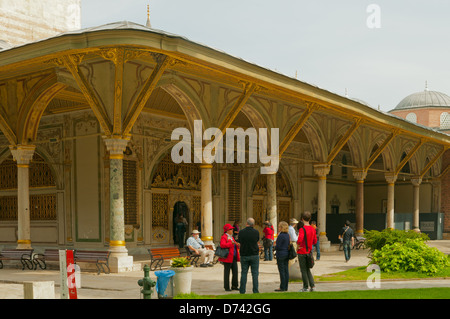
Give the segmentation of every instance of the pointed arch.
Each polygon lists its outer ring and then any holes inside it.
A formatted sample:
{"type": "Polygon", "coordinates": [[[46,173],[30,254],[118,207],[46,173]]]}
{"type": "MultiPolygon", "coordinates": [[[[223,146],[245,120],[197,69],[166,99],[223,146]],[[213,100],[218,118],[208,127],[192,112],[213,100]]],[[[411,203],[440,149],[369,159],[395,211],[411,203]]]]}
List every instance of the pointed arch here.
{"type": "Polygon", "coordinates": [[[208,114],[207,109],[196,92],[181,78],[173,74],[167,74],[161,78],[157,86],[165,91],[172,96],[179,105],[187,119],[189,128],[193,133],[194,123],[195,120],[202,120],[203,127],[206,128],[211,127],[211,120],[208,114]]]}
{"type": "Polygon", "coordinates": [[[59,92],[65,88],[65,84],[58,82],[56,74],[52,73],[36,83],[27,95],[20,109],[18,124],[17,128],[20,128],[17,138],[19,144],[27,144],[35,140],[36,140],[39,124],[45,110],[51,101],[56,95],[59,92]]]}

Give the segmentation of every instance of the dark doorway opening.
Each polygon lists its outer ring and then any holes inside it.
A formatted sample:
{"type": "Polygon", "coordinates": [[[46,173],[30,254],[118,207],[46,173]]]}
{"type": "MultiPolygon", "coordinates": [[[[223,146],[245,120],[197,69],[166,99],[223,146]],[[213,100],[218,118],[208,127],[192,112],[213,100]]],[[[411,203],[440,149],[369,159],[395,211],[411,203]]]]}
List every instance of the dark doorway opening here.
{"type": "Polygon", "coordinates": [[[189,218],[189,210],[187,204],[184,202],[180,201],[175,203],[173,211],[173,239],[175,244],[179,246],[179,248],[184,248],[187,237],[186,234],[188,230],[189,218]]]}

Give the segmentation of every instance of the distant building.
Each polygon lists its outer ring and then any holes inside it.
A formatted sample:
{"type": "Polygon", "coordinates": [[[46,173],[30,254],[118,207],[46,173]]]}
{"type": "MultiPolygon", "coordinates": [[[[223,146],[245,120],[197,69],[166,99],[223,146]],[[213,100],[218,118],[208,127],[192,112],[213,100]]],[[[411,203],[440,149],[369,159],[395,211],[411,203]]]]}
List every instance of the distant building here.
{"type": "Polygon", "coordinates": [[[429,91],[427,87],[424,91],[411,94],[403,99],[390,113],[405,119],[411,122],[426,126],[446,133],[450,133],[450,96],[440,92],[434,91],[429,91]]]}
{"type": "Polygon", "coordinates": [[[0,49],[5,48],[5,42],[12,46],[19,45],[48,38],[67,31],[77,30],[81,28],[81,0],[16,0],[12,1],[6,0],[0,0],[0,49]]]}

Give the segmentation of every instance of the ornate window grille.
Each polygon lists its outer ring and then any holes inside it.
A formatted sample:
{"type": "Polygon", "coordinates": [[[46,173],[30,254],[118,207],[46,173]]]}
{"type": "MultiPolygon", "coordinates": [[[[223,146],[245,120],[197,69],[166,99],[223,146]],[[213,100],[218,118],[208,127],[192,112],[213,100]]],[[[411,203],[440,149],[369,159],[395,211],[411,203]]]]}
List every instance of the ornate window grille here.
{"type": "MultiPolygon", "coordinates": [[[[57,198],[55,193],[45,194],[30,194],[30,220],[57,220],[57,198]]],[[[39,154],[35,153],[29,167],[29,185],[31,190],[38,188],[50,188],[56,186],[55,180],[50,167],[39,154]]],[[[11,155],[0,164],[0,191],[12,191],[17,190],[17,164],[13,159],[11,155]]],[[[5,195],[7,196],[0,196],[0,220],[7,221],[16,221],[18,217],[17,196],[5,195]]]]}
{"type": "Polygon", "coordinates": [[[228,173],[228,220],[236,221],[237,220],[241,220],[241,172],[239,171],[229,170],[228,173]]]}
{"type": "Polygon", "coordinates": [[[124,213],[125,225],[131,225],[135,226],[139,225],[138,198],[138,175],[137,162],[133,160],[123,160],[123,178],[124,200],[124,213]]]}

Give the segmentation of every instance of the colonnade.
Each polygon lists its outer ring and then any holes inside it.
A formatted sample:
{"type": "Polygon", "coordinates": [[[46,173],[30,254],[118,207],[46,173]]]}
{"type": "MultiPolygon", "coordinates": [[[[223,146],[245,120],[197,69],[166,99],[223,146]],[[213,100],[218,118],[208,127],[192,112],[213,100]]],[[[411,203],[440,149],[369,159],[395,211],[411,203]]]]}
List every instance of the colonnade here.
{"type": "MultiPolygon", "coordinates": [[[[128,139],[113,138],[104,138],[105,147],[109,153],[110,171],[109,187],[110,191],[110,235],[109,248],[112,257],[119,269],[123,264],[126,269],[132,262],[132,256],[128,256],[125,240],[123,175],[123,154],[129,141],[128,139]]],[[[36,148],[34,145],[21,145],[10,148],[13,158],[17,163],[18,177],[18,234],[17,249],[31,248],[30,223],[29,184],[29,166],[36,148]]],[[[212,183],[212,164],[201,164],[201,202],[202,240],[207,244],[214,244],[213,224],[212,183]]],[[[321,247],[325,250],[329,247],[330,243],[326,235],[327,177],[330,171],[330,164],[314,164],[314,171],[318,179],[318,218],[319,238],[321,242],[321,247]]],[[[362,235],[364,228],[364,182],[367,176],[367,171],[363,169],[353,169],[353,176],[356,182],[356,235],[362,235]]],[[[268,219],[276,228],[278,223],[277,216],[276,174],[267,174],[268,219]]],[[[393,173],[385,173],[387,185],[387,219],[386,228],[395,228],[394,221],[394,190],[398,175],[393,173]]],[[[421,176],[410,178],[413,186],[413,229],[419,230],[419,200],[421,176]]]]}

